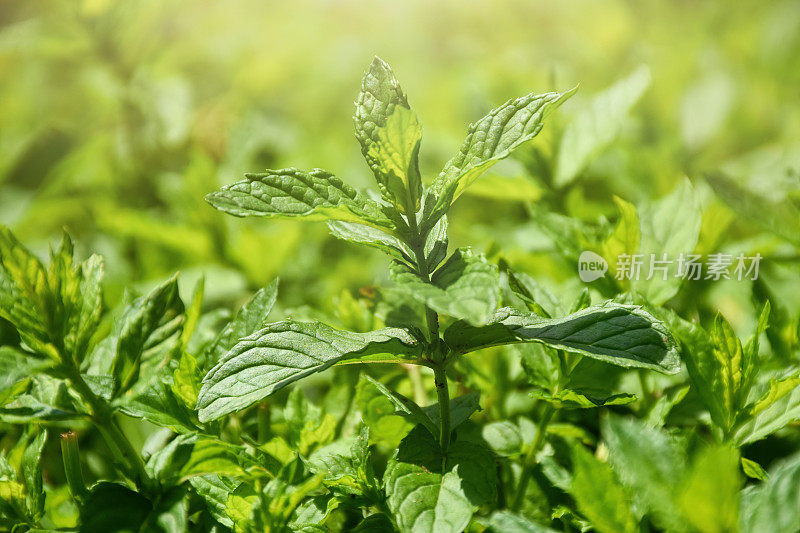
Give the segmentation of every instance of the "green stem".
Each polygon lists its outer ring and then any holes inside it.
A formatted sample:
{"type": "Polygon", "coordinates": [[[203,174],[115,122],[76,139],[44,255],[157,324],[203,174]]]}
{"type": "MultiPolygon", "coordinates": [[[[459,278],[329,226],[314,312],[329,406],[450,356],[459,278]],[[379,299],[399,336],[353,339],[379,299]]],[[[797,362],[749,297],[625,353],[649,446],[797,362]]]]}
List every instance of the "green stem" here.
{"type": "Polygon", "coordinates": [[[79,449],[77,435],[71,430],[61,434],[61,441],[62,459],[66,477],[70,492],[75,500],[80,502],[86,492],[86,488],[82,474],[79,449]]]}
{"type": "Polygon", "coordinates": [[[516,495],[512,506],[512,510],[519,510],[523,502],[526,491],[536,463],[536,456],[544,442],[547,428],[557,410],[551,404],[547,404],[539,424],[538,430],[535,438],[523,461],[523,469],[518,486],[516,495]]]}
{"type": "Polygon", "coordinates": [[[139,487],[149,488],[151,483],[140,454],[136,451],[130,442],[117,425],[112,412],[104,401],[94,394],[77,369],[72,368],[67,371],[69,381],[89,408],[89,414],[92,421],[103,436],[111,451],[115,456],[123,470],[125,475],[139,487]]]}
{"type": "Polygon", "coordinates": [[[450,442],[451,424],[450,404],[449,391],[444,363],[434,367],[434,378],[437,394],[440,416],[440,444],[443,454],[447,451],[450,442]]]}

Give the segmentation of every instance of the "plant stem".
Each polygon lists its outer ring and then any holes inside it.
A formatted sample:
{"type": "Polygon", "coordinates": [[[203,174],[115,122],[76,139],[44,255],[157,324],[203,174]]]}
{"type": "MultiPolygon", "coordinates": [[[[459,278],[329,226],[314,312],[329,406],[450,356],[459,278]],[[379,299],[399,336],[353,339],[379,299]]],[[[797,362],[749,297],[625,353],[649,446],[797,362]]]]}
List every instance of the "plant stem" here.
{"type": "Polygon", "coordinates": [[[446,453],[449,446],[451,429],[449,388],[444,364],[441,364],[434,367],[434,379],[437,392],[437,397],[439,406],[440,420],[440,444],[443,454],[446,453]]]}
{"type": "Polygon", "coordinates": [[[68,368],[67,373],[69,382],[88,406],[90,418],[104,438],[110,450],[116,457],[126,476],[139,487],[149,488],[151,483],[140,454],[135,450],[130,442],[122,432],[113,418],[113,414],[105,402],[94,393],[82,377],[76,368],[68,368]]]}
{"type": "Polygon", "coordinates": [[[547,428],[555,413],[556,409],[551,404],[547,404],[544,412],[540,421],[536,436],[523,461],[523,469],[518,486],[516,495],[512,506],[512,510],[519,510],[523,502],[527,487],[533,472],[536,460],[536,456],[541,447],[544,442],[547,428]]]}

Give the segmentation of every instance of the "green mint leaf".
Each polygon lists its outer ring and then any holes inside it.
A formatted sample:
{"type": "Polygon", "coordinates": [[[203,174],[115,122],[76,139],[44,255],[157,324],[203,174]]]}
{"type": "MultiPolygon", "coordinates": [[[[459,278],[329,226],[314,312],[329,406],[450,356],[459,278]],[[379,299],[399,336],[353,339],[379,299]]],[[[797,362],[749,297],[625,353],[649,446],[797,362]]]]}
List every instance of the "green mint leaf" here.
{"type": "Polygon", "coordinates": [[[570,493],[575,500],[582,515],[589,519],[595,529],[602,533],[635,533],[638,529],[637,521],[631,509],[630,498],[608,464],[602,462],[580,445],[576,445],[572,450],[573,477],[570,487],[570,493]]]}
{"type": "Polygon", "coordinates": [[[156,425],[167,428],[178,433],[190,432],[199,430],[198,423],[195,413],[175,394],[171,386],[158,380],[152,383],[138,395],[125,395],[118,399],[115,403],[123,413],[133,417],[148,421],[156,425]]]}
{"type": "MultiPolygon", "coordinates": [[[[469,393],[450,399],[450,426],[452,431],[464,422],[468,420],[473,413],[481,409],[479,404],[480,394],[477,390],[469,393]]],[[[441,424],[440,417],[440,411],[438,403],[424,407],[423,411],[430,417],[438,431],[441,424]]],[[[438,432],[434,435],[438,436],[438,432]]]]}
{"type": "Polygon", "coordinates": [[[557,530],[535,523],[526,518],[521,515],[506,511],[497,511],[491,515],[489,522],[489,530],[493,533],[556,533],[557,530]]]}
{"type": "Polygon", "coordinates": [[[641,66],[631,74],[592,98],[588,106],[569,122],[560,140],[556,163],[554,183],[557,187],[562,187],[575,179],[590,161],[615,139],[619,133],[624,120],[632,107],[640,98],[649,85],[651,77],[647,66],[641,66]]]}
{"type": "Polygon", "coordinates": [[[653,253],[655,260],[662,260],[664,253],[669,261],[665,273],[655,271],[650,280],[644,270],[638,279],[631,281],[631,286],[639,292],[653,305],[661,305],[677,293],[683,277],[678,271],[678,258],[683,254],[692,254],[697,244],[702,221],[702,212],[697,194],[688,179],[684,178],[668,195],[654,202],[643,205],[639,211],[641,242],[639,252],[649,259],[653,253]]]}
{"type": "Polygon", "coordinates": [[[41,518],[44,513],[45,497],[42,474],[42,453],[48,434],[47,430],[42,428],[37,432],[36,436],[25,450],[22,460],[22,470],[29,502],[29,514],[37,521],[41,518]]]}
{"type": "Polygon", "coordinates": [[[559,408],[566,409],[578,409],[595,408],[604,406],[619,405],[626,405],[636,400],[635,395],[624,393],[607,395],[600,391],[581,391],[569,389],[565,389],[556,393],[552,393],[545,391],[534,391],[531,395],[533,398],[545,401],[559,408]]]}
{"type": "Polygon", "coordinates": [[[553,92],[537,95],[533,93],[507,102],[494,110],[471,126],[466,139],[456,156],[447,163],[442,171],[433,182],[425,198],[423,213],[423,227],[430,228],[446,213],[450,206],[470,184],[476,180],[483,172],[498,161],[506,157],[521,144],[534,138],[542,128],[544,118],[577,90],[577,87],[564,93],[553,92]]]}
{"type": "Polygon", "coordinates": [[[753,362],[745,359],[740,341],[726,319],[719,313],[716,317],[712,334],[713,349],[712,353],[718,369],[716,385],[716,392],[720,397],[727,413],[727,417],[725,429],[730,429],[740,409],[743,405],[742,398],[746,396],[750,389],[745,385],[751,381],[750,377],[754,371],[753,362]]]}
{"type": "MultiPolygon", "coordinates": [[[[792,387],[790,391],[782,390],[781,396],[768,405],[763,404],[763,410],[736,428],[733,440],[739,445],[743,445],[758,441],[783,428],[789,424],[800,419],[800,385],[790,386],[796,382],[791,377],[784,383],[777,383],[773,386],[780,389],[792,387]]],[[[771,398],[761,398],[766,402],[771,398]]]]}
{"type": "Polygon", "coordinates": [[[523,444],[523,439],[521,431],[519,427],[510,421],[506,420],[487,424],[481,428],[481,435],[483,439],[496,454],[503,457],[510,457],[518,455],[522,452],[523,444]]]}
{"type": "Polygon", "coordinates": [[[706,175],[707,181],[722,201],[729,205],[733,211],[743,219],[750,220],[762,228],[778,236],[795,245],[800,247],[800,206],[784,199],[776,200],[763,193],[742,185],[742,176],[731,176],[721,172],[706,175]]]}
{"type": "Polygon", "coordinates": [[[740,461],[742,469],[745,475],[752,479],[755,479],[761,481],[766,481],[769,476],[762,466],[758,463],[744,457],[741,457],[740,461]]]}
{"type": "Polygon", "coordinates": [[[743,491],[739,519],[740,532],[753,533],[764,531],[793,531],[800,522],[800,454],[797,453],[770,469],[769,478],[764,482],[743,491]]]}
{"type": "Polygon", "coordinates": [[[489,264],[482,255],[473,254],[469,248],[463,248],[456,251],[433,275],[430,284],[401,264],[393,264],[390,271],[391,279],[400,287],[405,289],[411,297],[440,313],[478,325],[486,323],[490,319],[498,304],[499,294],[499,276],[496,266],[489,264]]]}
{"type": "Polygon", "coordinates": [[[380,393],[391,401],[395,408],[395,414],[402,416],[408,419],[413,425],[420,424],[428,430],[434,437],[438,436],[437,426],[428,414],[418,405],[412,400],[386,387],[386,386],[369,376],[364,376],[380,393]]]}
{"type": "Polygon", "coordinates": [[[89,347],[90,340],[98,325],[103,311],[101,282],[103,274],[103,264],[100,256],[92,256],[83,263],[74,261],[72,241],[65,232],[59,249],[51,251],[50,264],[46,267],[34,255],[23,246],[5,226],[0,225],[0,316],[13,324],[26,344],[34,351],[52,358],[65,357],[77,363],[83,359],[89,347]]]}
{"type": "Polygon", "coordinates": [[[331,235],[339,239],[367,246],[378,249],[397,260],[402,261],[409,264],[413,263],[414,254],[404,242],[389,233],[367,225],[338,221],[329,221],[328,225],[331,235]]]}
{"type": "Polygon", "coordinates": [[[381,211],[379,204],[362,196],[354,189],[324,170],[316,169],[307,172],[292,168],[277,170],[269,170],[263,173],[245,175],[246,179],[224,187],[220,190],[206,196],[206,200],[215,208],[235,216],[286,217],[301,217],[311,220],[335,220],[358,223],[380,228],[391,228],[392,224],[381,211]]]}
{"type": "Polygon", "coordinates": [[[546,319],[534,315],[524,314],[510,308],[500,309],[488,325],[477,327],[462,321],[452,324],[444,333],[445,342],[456,352],[465,353],[485,347],[525,342],[537,342],[559,349],[588,356],[617,366],[646,368],[666,373],[676,373],[680,365],[676,343],[662,323],[638,306],[609,303],[604,305],[587,308],[562,318],[546,319]]]}
{"type": "Polygon", "coordinates": [[[320,323],[305,323],[286,320],[268,326],[239,342],[206,376],[197,403],[201,421],[208,421],[245,408],[265,398],[277,390],[299,379],[323,370],[344,359],[367,355],[382,354],[403,354],[410,358],[417,357],[421,354],[421,345],[403,329],[387,328],[367,333],[356,333],[341,331],[320,323]]]}
{"type": "Polygon", "coordinates": [[[734,448],[724,445],[704,448],[693,459],[686,476],[676,494],[680,507],[680,512],[684,522],[692,526],[693,531],[736,531],[737,527],[740,481],[738,452],[734,448]]]}
{"type": "Polygon", "coordinates": [[[194,434],[184,434],[178,436],[151,456],[145,466],[149,474],[167,484],[178,484],[193,477],[212,474],[243,479],[267,476],[267,471],[259,462],[246,452],[242,447],[213,438],[194,434]]]}
{"type": "Polygon", "coordinates": [[[267,319],[277,299],[278,284],[279,280],[275,279],[272,283],[256,292],[239,310],[234,318],[219,333],[209,349],[211,363],[215,364],[243,338],[252,334],[267,325],[267,319]]]}
{"type": "Polygon", "coordinates": [[[120,386],[117,395],[129,390],[138,379],[143,365],[151,368],[161,363],[165,358],[169,358],[180,343],[180,337],[184,320],[184,307],[179,294],[177,276],[174,276],[152,290],[148,295],[139,298],[126,308],[117,326],[117,336],[116,353],[111,373],[118,381],[120,386]]]}
{"type": "Polygon", "coordinates": [[[393,512],[401,532],[418,532],[457,533],[464,530],[478,507],[494,498],[496,487],[496,469],[493,455],[488,449],[471,442],[457,441],[450,446],[444,459],[435,438],[423,426],[418,426],[401,442],[384,475],[384,485],[389,509],[393,512]]]}
{"type": "Polygon", "coordinates": [[[229,495],[237,486],[239,482],[233,482],[228,479],[213,475],[204,475],[202,476],[192,477],[188,481],[194,491],[203,501],[206,505],[206,509],[213,517],[218,522],[224,526],[229,528],[233,528],[233,522],[226,512],[226,506],[229,495]]]}
{"type": "Polygon", "coordinates": [[[0,408],[26,390],[30,378],[35,374],[45,370],[54,364],[51,360],[26,354],[8,346],[0,346],[0,408]]]}
{"type": "Polygon", "coordinates": [[[356,136],[361,145],[362,153],[374,175],[384,196],[391,201],[404,212],[416,213],[419,207],[422,185],[418,164],[418,154],[422,133],[422,129],[417,117],[408,104],[406,97],[390,67],[376,56],[363,78],[361,90],[356,102],[356,111],[354,117],[356,136]]]}
{"type": "Polygon", "coordinates": [[[601,427],[603,436],[609,449],[609,462],[620,479],[630,490],[632,494],[648,508],[654,511],[661,522],[674,525],[680,518],[676,508],[675,499],[679,494],[678,489],[686,468],[686,459],[684,453],[676,443],[664,433],[649,427],[637,420],[610,416],[602,421],[601,427]]]}

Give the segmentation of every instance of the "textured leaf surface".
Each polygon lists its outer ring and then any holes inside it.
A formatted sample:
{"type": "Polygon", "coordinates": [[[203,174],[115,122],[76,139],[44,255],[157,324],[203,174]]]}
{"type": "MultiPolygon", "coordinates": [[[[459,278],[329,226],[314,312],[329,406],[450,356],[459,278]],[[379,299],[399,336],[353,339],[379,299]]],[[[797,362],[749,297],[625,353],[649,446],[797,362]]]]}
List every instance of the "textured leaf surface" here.
{"type": "Polygon", "coordinates": [[[499,275],[496,267],[486,262],[482,255],[475,255],[468,249],[459,249],[432,276],[431,283],[427,283],[404,266],[396,264],[392,266],[391,279],[402,288],[406,289],[409,295],[437,312],[475,324],[484,324],[490,319],[498,304],[499,296],[499,275]]]}
{"type": "Polygon", "coordinates": [[[612,471],[609,465],[600,461],[582,447],[574,447],[572,455],[572,460],[574,472],[570,492],[577,502],[580,512],[589,519],[595,528],[602,533],[632,533],[638,530],[637,522],[631,510],[629,498],[619,481],[612,471]]]}
{"type": "Polygon", "coordinates": [[[676,514],[673,501],[684,473],[686,458],[676,443],[665,434],[638,421],[616,417],[607,417],[602,424],[602,434],[609,448],[609,462],[620,479],[637,499],[656,512],[662,522],[674,524],[679,518],[676,514]]]}
{"type": "Polygon", "coordinates": [[[629,111],[642,95],[650,82],[650,73],[646,66],[642,66],[628,76],[594,97],[586,108],[575,117],[567,126],[561,139],[556,163],[555,184],[560,187],[570,183],[600,151],[616,138],[629,111]]]}
{"type": "Polygon", "coordinates": [[[338,221],[329,221],[328,226],[331,233],[336,238],[378,249],[396,259],[410,263],[414,253],[399,239],[392,235],[376,228],[360,224],[338,221]]]}
{"type": "Polygon", "coordinates": [[[234,318],[223,328],[214,341],[210,350],[213,364],[215,363],[241,339],[263,328],[267,323],[267,319],[277,299],[278,283],[276,279],[266,287],[258,291],[239,310],[234,318]]]}
{"type": "Polygon", "coordinates": [[[745,533],[795,531],[800,523],[800,454],[796,454],[770,469],[769,478],[758,485],[745,490],[743,494],[740,512],[740,530],[745,533]]]}
{"type": "Polygon", "coordinates": [[[454,323],[444,333],[445,340],[450,347],[463,354],[484,347],[524,342],[538,342],[560,349],[581,354],[623,367],[642,367],[669,373],[677,372],[679,365],[676,343],[661,323],[638,306],[610,303],[605,305],[590,307],[559,319],[545,319],[535,315],[525,314],[509,308],[500,309],[488,325],[479,327],[472,326],[463,321],[454,323]]]}
{"type": "Polygon", "coordinates": [[[363,78],[361,90],[356,102],[356,112],[354,117],[356,136],[361,145],[362,152],[383,193],[404,211],[410,208],[413,214],[418,210],[422,189],[422,184],[418,166],[418,152],[423,131],[416,115],[411,109],[403,92],[391,68],[376,56],[363,78]]]}
{"type": "Polygon", "coordinates": [[[555,533],[557,530],[533,522],[519,514],[512,513],[508,511],[497,511],[491,517],[489,521],[489,530],[495,533],[555,533]]]}
{"type": "Polygon", "coordinates": [[[401,443],[384,476],[388,508],[394,513],[400,530],[404,532],[417,532],[456,533],[464,530],[478,506],[493,498],[496,485],[494,457],[488,449],[470,442],[454,442],[449,449],[443,466],[442,454],[434,437],[421,426],[417,426],[401,443]]]}
{"type": "Polygon", "coordinates": [[[563,93],[554,92],[537,95],[532,93],[508,102],[493,110],[470,127],[467,137],[456,156],[447,163],[442,171],[433,182],[425,200],[424,215],[425,224],[430,227],[442,216],[463,191],[487,169],[498,161],[506,157],[521,144],[534,138],[541,130],[544,118],[574,93],[576,89],[563,93]]]}
{"type": "Polygon", "coordinates": [[[224,187],[220,190],[206,196],[206,200],[214,207],[235,216],[288,217],[303,217],[310,220],[337,220],[360,223],[380,227],[390,227],[390,223],[381,212],[378,204],[361,196],[357,191],[326,171],[317,169],[307,172],[292,168],[288,168],[255,174],[245,174],[246,179],[224,187]]]}
{"type": "Polygon", "coordinates": [[[247,407],[294,381],[323,370],[346,358],[386,353],[407,355],[410,359],[421,354],[421,346],[404,329],[388,328],[368,333],[356,333],[341,331],[320,323],[307,323],[285,320],[268,326],[239,342],[205,377],[198,400],[198,407],[201,421],[211,420],[247,407]]]}

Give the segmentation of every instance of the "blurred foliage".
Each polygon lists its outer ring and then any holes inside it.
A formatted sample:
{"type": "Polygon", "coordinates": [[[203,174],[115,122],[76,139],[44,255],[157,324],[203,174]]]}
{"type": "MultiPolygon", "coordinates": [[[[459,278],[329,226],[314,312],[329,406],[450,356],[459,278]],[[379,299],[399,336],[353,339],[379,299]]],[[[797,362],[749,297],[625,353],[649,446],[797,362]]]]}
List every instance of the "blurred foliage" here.
{"type": "MultiPolygon", "coordinates": [[[[719,310],[741,338],[754,332],[764,301],[772,302],[767,344],[778,359],[796,364],[800,307],[800,61],[800,2],[794,1],[724,3],[707,1],[424,2],[293,1],[45,1],[0,3],[0,221],[42,257],[68,227],[84,257],[96,252],[106,259],[106,301],[120,302],[127,287],[147,290],[178,269],[184,302],[201,276],[206,278],[201,331],[219,323],[224,313],[279,275],[278,315],[322,316],[358,331],[373,328],[371,311],[382,303],[373,286],[385,284],[385,258],[331,238],[323,224],[232,219],[206,205],[204,195],[253,171],[269,168],[321,166],[359,187],[373,180],[353,138],[351,104],[364,68],[375,54],[392,64],[424,125],[421,174],[429,183],[464,138],[465,125],[509,98],[532,91],[565,90],[579,83],[581,90],[552,117],[541,136],[476,182],[449,215],[453,247],[467,243],[533,278],[564,306],[585,288],[576,275],[577,250],[592,249],[607,257],[625,245],[605,238],[635,217],[638,224],[674,215],[677,226],[694,214],[700,220],[695,252],[763,255],[758,281],[702,281],[667,287],[633,286],[679,315],[709,326],[719,310]],[[676,194],[691,189],[691,207],[676,194]]],[[[521,370],[493,351],[492,357],[463,361],[464,385],[496,391],[482,399],[486,419],[509,417],[530,409],[530,399],[514,384],[521,370]]],[[[796,427],[744,448],[744,454],[766,467],[799,447],[796,427]]],[[[703,409],[697,396],[660,377],[652,384],[676,404],[669,423],[679,426],[703,409]]],[[[97,435],[88,432],[82,444],[95,480],[107,472],[97,435]]],[[[337,376],[310,383],[309,396],[335,406],[335,395],[323,396],[331,380],[356,380],[341,368],[337,376]]],[[[65,489],[48,495],[49,513],[73,515],[65,489]]],[[[43,470],[64,485],[56,448],[43,458],[43,470]]],[[[154,428],[128,419],[123,430],[141,444],[154,428]]],[[[358,391],[366,420],[380,398],[362,386],[358,391]]],[[[592,296],[611,297],[632,287],[591,284],[592,296]]],[[[393,427],[379,448],[384,456],[409,428],[393,427]]],[[[14,329],[0,320],[0,344],[19,344],[14,329]]],[[[0,443],[5,450],[21,439],[18,429],[7,429],[0,443]]],[[[642,237],[642,252],[659,251],[667,243],[642,237]]],[[[597,419],[580,421],[597,434],[597,419]]]]}

